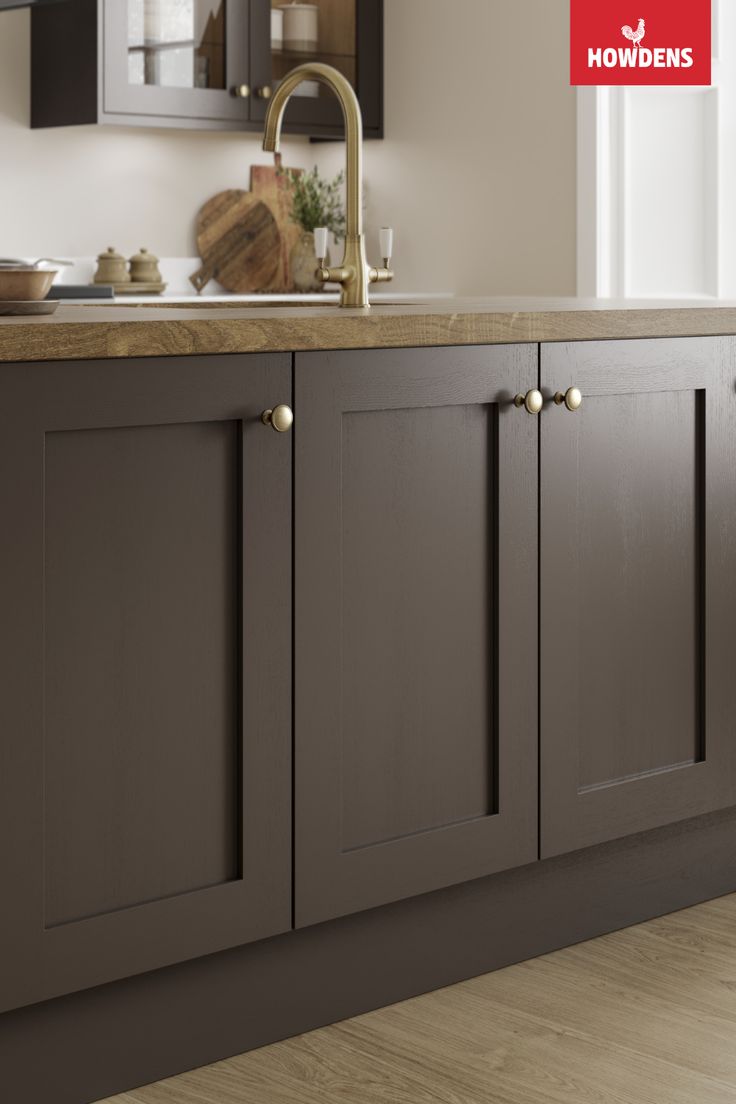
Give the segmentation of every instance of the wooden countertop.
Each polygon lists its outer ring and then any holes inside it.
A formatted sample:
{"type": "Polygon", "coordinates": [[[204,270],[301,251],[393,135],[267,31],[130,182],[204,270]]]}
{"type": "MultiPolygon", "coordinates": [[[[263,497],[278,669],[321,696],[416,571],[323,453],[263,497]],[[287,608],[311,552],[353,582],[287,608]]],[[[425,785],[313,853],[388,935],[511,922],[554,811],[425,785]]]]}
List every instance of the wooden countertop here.
{"type": "Polygon", "coordinates": [[[736,302],[711,300],[631,301],[537,298],[431,300],[424,304],[378,304],[369,311],[341,310],[333,305],[268,307],[234,304],[171,306],[161,302],[145,306],[117,305],[62,305],[53,316],[0,318],[0,362],[363,348],[383,348],[693,336],[736,335],[736,302]]]}

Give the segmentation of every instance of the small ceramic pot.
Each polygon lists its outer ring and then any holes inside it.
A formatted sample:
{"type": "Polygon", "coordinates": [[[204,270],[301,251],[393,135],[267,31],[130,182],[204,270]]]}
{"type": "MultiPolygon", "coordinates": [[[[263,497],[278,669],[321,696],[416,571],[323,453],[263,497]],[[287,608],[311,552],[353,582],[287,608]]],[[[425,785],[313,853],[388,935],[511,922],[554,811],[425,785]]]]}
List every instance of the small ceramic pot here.
{"type": "MultiPolygon", "coordinates": [[[[315,254],[314,233],[305,230],[292,248],[289,261],[291,280],[294,290],[303,293],[321,292],[325,290],[325,286],[317,277],[318,262],[315,254]]],[[[329,268],[330,262],[329,253],[325,262],[329,268]]]]}
{"type": "Polygon", "coordinates": [[[319,9],[317,5],[313,4],[295,2],[282,7],[283,17],[283,38],[284,48],[289,51],[311,53],[316,52],[318,48],[319,34],[319,9]]]}
{"type": "Polygon", "coordinates": [[[162,277],[158,266],[159,262],[157,257],[141,247],[141,251],[130,259],[130,278],[133,282],[153,284],[162,282],[162,277]]]}
{"type": "Polygon", "coordinates": [[[131,278],[125,257],[112,247],[109,248],[98,256],[98,265],[94,277],[94,284],[113,285],[130,282],[131,278]]]}

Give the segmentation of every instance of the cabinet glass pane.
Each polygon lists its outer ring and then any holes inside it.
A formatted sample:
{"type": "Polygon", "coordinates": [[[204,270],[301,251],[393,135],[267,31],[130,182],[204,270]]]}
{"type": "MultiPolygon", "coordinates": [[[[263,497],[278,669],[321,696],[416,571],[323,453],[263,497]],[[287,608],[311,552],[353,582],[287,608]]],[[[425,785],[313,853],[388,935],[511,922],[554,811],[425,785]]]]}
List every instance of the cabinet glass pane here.
{"type": "Polygon", "coordinates": [[[224,89],[226,77],[225,24],[226,0],[128,0],[128,80],[130,84],[166,87],[224,89]]]}
{"type": "MultiPolygon", "coordinates": [[[[272,66],[273,80],[275,85],[296,66],[307,61],[320,61],[333,66],[345,75],[355,87],[357,75],[356,44],[356,0],[316,0],[312,3],[298,3],[284,4],[283,0],[271,0],[272,13],[272,66]]],[[[316,82],[305,82],[296,90],[295,95],[315,98],[332,95],[328,89],[316,82]]]]}

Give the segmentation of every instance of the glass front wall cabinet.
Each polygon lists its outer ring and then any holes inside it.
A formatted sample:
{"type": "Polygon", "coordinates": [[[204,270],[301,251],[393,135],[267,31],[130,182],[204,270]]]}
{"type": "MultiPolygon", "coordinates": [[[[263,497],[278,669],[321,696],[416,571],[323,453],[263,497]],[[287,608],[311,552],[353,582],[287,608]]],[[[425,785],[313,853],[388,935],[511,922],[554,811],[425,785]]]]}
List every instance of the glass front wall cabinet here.
{"type": "MultiPolygon", "coordinates": [[[[254,89],[251,116],[255,121],[263,121],[269,96],[283,77],[301,63],[318,61],[331,65],[344,74],[356,89],[362,108],[366,137],[382,136],[383,38],[383,0],[315,0],[305,3],[283,0],[267,0],[266,4],[256,3],[253,8],[251,46],[251,71],[254,89]],[[260,46],[265,37],[271,45],[266,52],[260,46]]],[[[285,120],[287,130],[320,135],[338,134],[342,128],[341,110],[331,91],[317,82],[306,81],[296,90],[287,109],[285,120]]]]}
{"type": "MultiPolygon", "coordinates": [[[[318,61],[333,65],[352,82],[361,103],[366,137],[382,137],[383,114],[383,0],[181,0],[63,0],[34,9],[32,17],[32,125],[38,127],[107,123],[260,131],[273,90],[289,71],[303,62],[318,61]]],[[[299,87],[287,109],[284,131],[326,138],[342,136],[342,110],[329,89],[310,80],[299,87]]]]}
{"type": "Polygon", "coordinates": [[[103,0],[104,82],[104,115],[142,115],[173,119],[231,120],[245,122],[249,121],[248,49],[249,29],[248,4],[242,0],[103,0]]]}

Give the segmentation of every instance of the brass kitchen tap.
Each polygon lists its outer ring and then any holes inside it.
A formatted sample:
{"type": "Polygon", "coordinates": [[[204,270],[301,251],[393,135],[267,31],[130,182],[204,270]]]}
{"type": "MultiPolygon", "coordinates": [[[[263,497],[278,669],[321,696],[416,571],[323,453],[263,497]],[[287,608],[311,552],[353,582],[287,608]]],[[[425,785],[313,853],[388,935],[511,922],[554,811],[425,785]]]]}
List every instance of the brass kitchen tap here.
{"type": "Polygon", "coordinates": [[[372,268],[367,262],[362,210],[363,190],[363,130],[361,110],[355,91],[347,79],[334,67],[321,63],[306,63],[295,68],[280,82],[269,103],[265,121],[263,150],[279,153],[282,121],[287,102],[298,85],[305,80],[319,80],[333,90],[341,105],[345,122],[346,140],[346,230],[344,258],[341,267],[328,269],[321,263],[316,273],[323,283],[333,282],[340,283],[342,288],[340,306],[369,308],[368,288],[370,283],[391,281],[394,273],[390,270],[390,257],[385,258],[385,267],[380,269],[372,268]]]}

